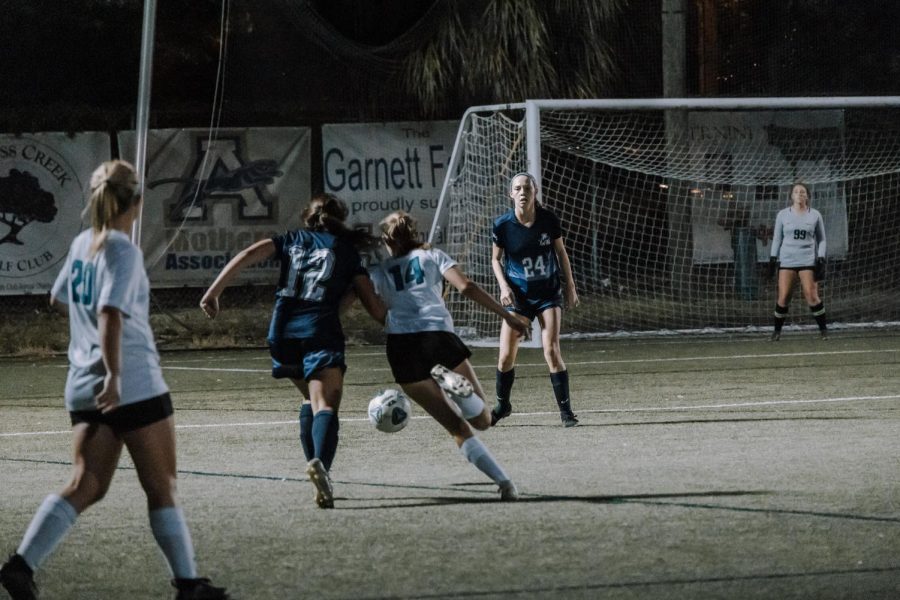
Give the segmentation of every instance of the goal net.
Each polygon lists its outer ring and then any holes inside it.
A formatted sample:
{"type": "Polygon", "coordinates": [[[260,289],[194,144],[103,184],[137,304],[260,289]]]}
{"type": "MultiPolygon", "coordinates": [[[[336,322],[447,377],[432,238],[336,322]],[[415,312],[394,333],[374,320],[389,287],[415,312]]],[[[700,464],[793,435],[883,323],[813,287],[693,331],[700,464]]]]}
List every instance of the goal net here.
{"type": "MultiPolygon", "coordinates": [[[[790,184],[800,179],[811,186],[811,205],[822,213],[826,228],[828,270],[820,289],[832,328],[898,325],[900,308],[900,98],[860,98],[543,101],[469,109],[463,118],[430,237],[456,259],[469,276],[497,297],[498,291],[490,265],[492,220],[513,207],[507,193],[510,176],[521,171],[531,171],[539,180],[539,200],[560,217],[581,303],[563,318],[563,333],[574,336],[715,331],[754,331],[771,326],[776,284],[766,274],[776,212],[789,205],[790,184]]],[[[473,343],[495,341],[500,327],[497,317],[454,292],[447,299],[460,335],[473,343]]],[[[814,326],[799,288],[794,290],[787,329],[814,326]]]]}

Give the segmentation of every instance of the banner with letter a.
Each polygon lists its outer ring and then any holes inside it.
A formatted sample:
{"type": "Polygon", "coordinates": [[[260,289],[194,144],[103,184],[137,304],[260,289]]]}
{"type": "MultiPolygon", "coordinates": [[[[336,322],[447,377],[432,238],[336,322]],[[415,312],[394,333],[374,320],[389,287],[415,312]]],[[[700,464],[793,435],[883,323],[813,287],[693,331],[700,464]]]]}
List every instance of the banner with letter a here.
{"type": "Polygon", "coordinates": [[[71,242],[85,226],[81,214],[86,202],[91,174],[100,163],[110,158],[110,137],[107,133],[91,132],[72,134],[48,132],[18,135],[0,135],[0,295],[21,295],[47,292],[51,287],[68,251],[71,242]]]}
{"type": "MultiPolygon", "coordinates": [[[[452,151],[458,125],[458,121],[435,121],[431,122],[404,122],[323,125],[323,161],[325,190],[337,196],[347,203],[349,210],[348,225],[366,230],[377,237],[379,221],[391,212],[402,209],[416,218],[423,239],[429,232],[452,151]]],[[[440,245],[443,240],[440,234],[434,241],[440,245]]]]}
{"type": "MultiPolygon", "coordinates": [[[[207,286],[236,253],[255,242],[300,227],[300,213],[310,200],[310,129],[302,128],[242,128],[218,130],[212,136],[207,129],[175,129],[151,130],[148,135],[145,198],[142,219],[141,243],[151,283],[153,287],[207,286]]],[[[243,270],[238,282],[275,284],[278,276],[278,262],[268,262],[243,270]]],[[[119,145],[124,156],[135,154],[135,133],[131,131],[119,134],[119,145]]]]}

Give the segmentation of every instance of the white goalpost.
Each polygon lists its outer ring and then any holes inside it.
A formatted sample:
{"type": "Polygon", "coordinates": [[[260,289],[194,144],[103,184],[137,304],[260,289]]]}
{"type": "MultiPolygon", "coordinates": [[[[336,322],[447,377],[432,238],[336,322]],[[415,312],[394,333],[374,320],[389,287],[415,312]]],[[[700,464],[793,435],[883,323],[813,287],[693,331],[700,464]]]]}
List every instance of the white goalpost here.
{"type": "MultiPolygon", "coordinates": [[[[523,103],[472,107],[463,116],[429,238],[454,256],[471,278],[496,296],[497,288],[490,265],[490,232],[493,219],[512,208],[506,191],[511,175],[527,170],[538,179],[541,202],[560,216],[582,305],[563,318],[564,336],[587,336],[758,331],[769,327],[775,299],[774,283],[765,276],[775,214],[787,204],[791,184],[801,179],[812,187],[812,205],[824,215],[827,237],[828,275],[820,287],[832,328],[900,326],[900,112],[900,97],[832,97],[828,98],[742,98],[587,100],[536,100],[523,103]]],[[[496,344],[499,323],[494,315],[452,292],[447,301],[460,334],[471,344],[496,344]]],[[[798,290],[794,292],[787,330],[814,326],[798,290]]]]}

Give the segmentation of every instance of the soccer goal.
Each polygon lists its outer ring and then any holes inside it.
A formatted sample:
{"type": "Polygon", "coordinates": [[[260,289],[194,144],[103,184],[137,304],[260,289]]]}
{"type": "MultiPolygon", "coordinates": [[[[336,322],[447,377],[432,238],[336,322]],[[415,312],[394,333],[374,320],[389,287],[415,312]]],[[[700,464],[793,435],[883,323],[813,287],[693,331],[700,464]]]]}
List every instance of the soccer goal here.
{"type": "MultiPolygon", "coordinates": [[[[493,294],[499,293],[490,267],[491,221],[512,207],[506,192],[511,175],[528,170],[538,179],[541,202],[560,216],[582,306],[564,314],[564,335],[599,336],[651,333],[754,331],[770,326],[776,288],[766,273],[775,214],[789,203],[790,184],[800,179],[812,187],[812,205],[822,213],[826,225],[828,273],[820,288],[832,328],[900,325],[900,97],[847,97],[843,98],[765,98],[560,101],[543,100],[471,108],[464,114],[429,238],[455,257],[469,276],[493,294]]],[[[447,299],[459,333],[471,343],[495,341],[500,327],[495,316],[454,293],[447,299]]],[[[788,328],[813,326],[799,288],[791,303],[788,328]]]]}

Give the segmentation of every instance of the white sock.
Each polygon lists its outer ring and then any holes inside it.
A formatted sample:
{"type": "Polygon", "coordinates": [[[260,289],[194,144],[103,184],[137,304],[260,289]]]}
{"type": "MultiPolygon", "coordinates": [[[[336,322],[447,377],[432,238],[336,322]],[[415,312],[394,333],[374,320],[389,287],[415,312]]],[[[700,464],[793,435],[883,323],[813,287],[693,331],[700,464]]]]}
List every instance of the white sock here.
{"type": "Polygon", "coordinates": [[[74,524],[78,516],[76,509],[67,501],[58,495],[52,494],[45,498],[33,517],[18,548],[17,552],[33,570],[39,568],[62,540],[74,524]]]}
{"type": "Polygon", "coordinates": [[[461,453],[465,456],[468,461],[498,484],[510,481],[509,477],[503,469],[496,461],[487,447],[483,444],[479,438],[474,436],[465,440],[460,447],[461,453]]]}
{"type": "Polygon", "coordinates": [[[459,406],[462,415],[464,419],[469,419],[479,415],[484,411],[484,402],[482,398],[473,392],[466,398],[457,400],[457,398],[453,396],[450,398],[459,406]]]}
{"type": "Polygon", "coordinates": [[[179,579],[195,579],[197,575],[193,544],[189,530],[181,508],[176,506],[162,508],[150,511],[149,516],[152,532],[170,568],[173,577],[179,579]]]}

